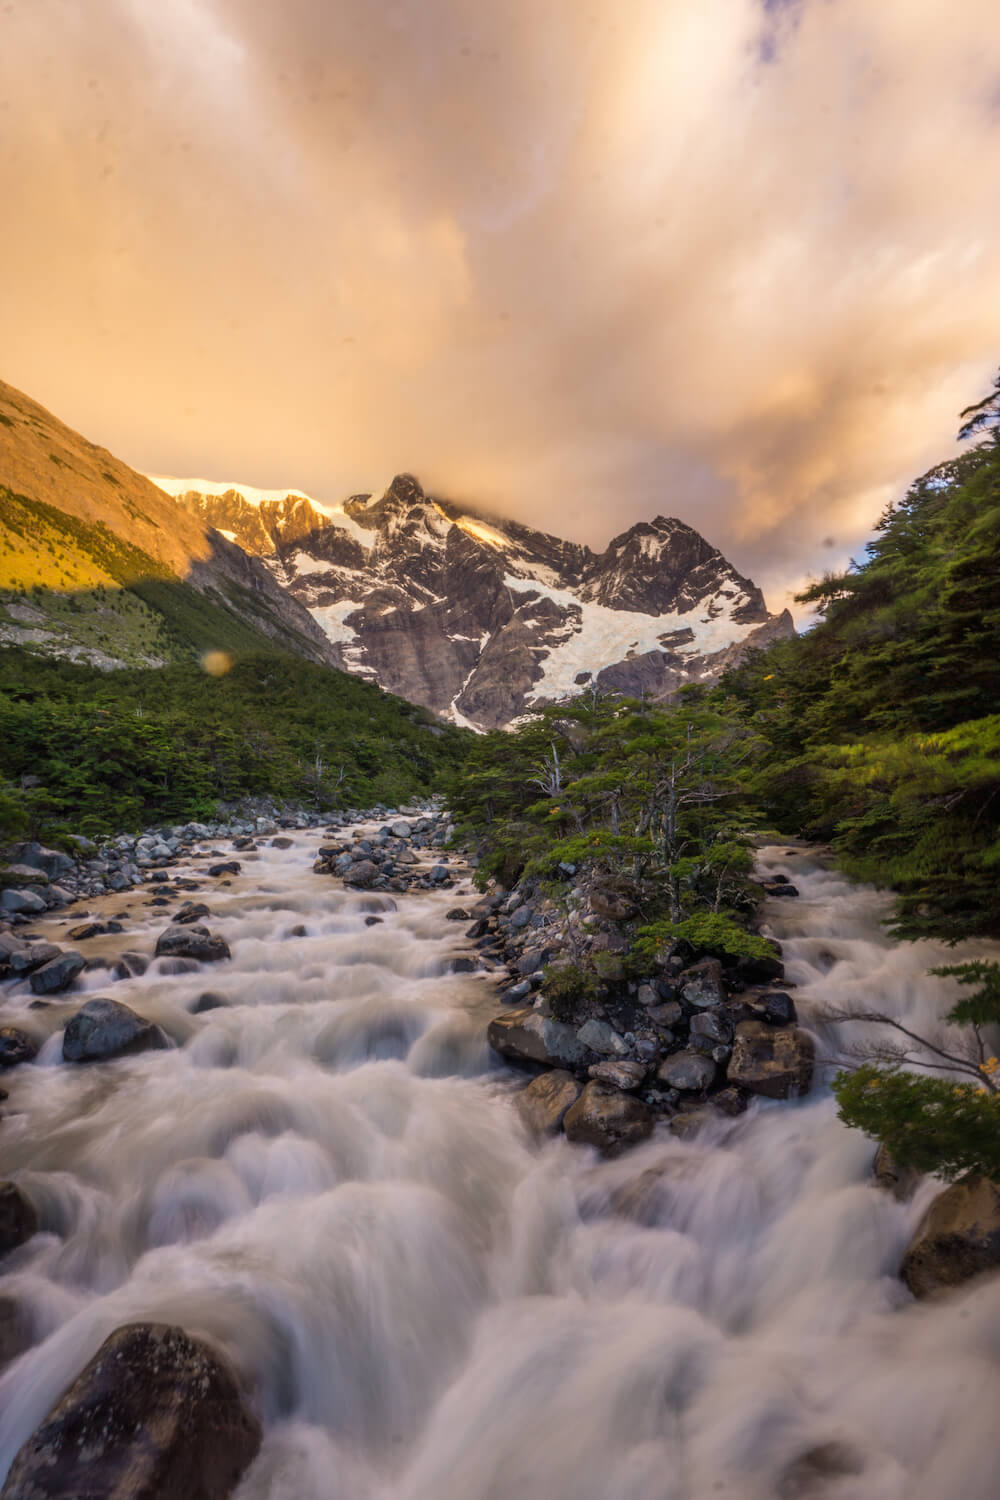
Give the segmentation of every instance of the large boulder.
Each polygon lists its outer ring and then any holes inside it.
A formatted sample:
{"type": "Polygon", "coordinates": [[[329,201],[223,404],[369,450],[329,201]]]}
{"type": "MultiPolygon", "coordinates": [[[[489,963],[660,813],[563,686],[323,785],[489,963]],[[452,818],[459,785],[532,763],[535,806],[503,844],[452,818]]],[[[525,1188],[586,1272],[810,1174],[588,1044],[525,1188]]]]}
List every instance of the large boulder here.
{"type": "Polygon", "coordinates": [[[605,1057],[623,1058],[628,1055],[628,1047],[623,1038],[608,1022],[590,1018],[577,1032],[578,1039],[593,1052],[605,1057]]]}
{"type": "Polygon", "coordinates": [[[2,1500],[183,1500],[227,1500],[256,1454],[262,1438],[258,1421],[246,1406],[235,1372],[221,1355],[177,1326],[132,1323],[112,1334],[17,1454],[2,1493],[2,1500]]]}
{"type": "Polygon", "coordinates": [[[11,973],[17,977],[23,977],[59,956],[62,950],[55,944],[43,940],[29,943],[21,943],[9,950],[6,959],[11,973]]]}
{"type": "Polygon", "coordinates": [[[596,1060],[594,1053],[578,1037],[576,1029],[568,1024],[552,1020],[530,1007],[521,1007],[495,1017],[488,1027],[488,1041],[495,1051],[512,1061],[536,1063],[571,1070],[585,1066],[596,1060]]]}
{"type": "Polygon", "coordinates": [[[27,1241],[38,1231],[38,1219],[34,1206],[19,1187],[13,1181],[0,1182],[0,1255],[4,1255],[27,1241]]]}
{"type": "Polygon", "coordinates": [[[69,1062],[101,1061],[151,1050],[162,1050],[169,1045],[161,1028],[121,1003],[107,998],[96,998],[87,1002],[70,1020],[65,1029],[63,1043],[63,1059],[69,1062]]]}
{"type": "Polygon", "coordinates": [[[27,915],[39,915],[45,912],[46,908],[45,900],[35,890],[23,888],[8,888],[0,892],[0,909],[12,913],[19,913],[27,915]]]}
{"type": "Polygon", "coordinates": [[[49,879],[56,879],[71,872],[74,863],[71,857],[64,852],[51,849],[33,841],[21,846],[18,855],[18,860],[22,864],[43,872],[49,879]]]}
{"type": "Polygon", "coordinates": [[[173,925],[192,925],[211,915],[209,907],[203,903],[190,901],[186,901],[176,911],[171,920],[173,925]]]}
{"type": "Polygon", "coordinates": [[[623,1093],[596,1080],[588,1083],[578,1099],[566,1113],[563,1120],[564,1133],[573,1142],[595,1146],[606,1156],[615,1156],[648,1137],[653,1129],[653,1115],[646,1105],[632,1094],[623,1093]]]}
{"type": "Polygon", "coordinates": [[[922,1174],[913,1167],[901,1166],[896,1160],[887,1146],[881,1142],[874,1158],[872,1169],[873,1180],[879,1187],[889,1192],[899,1201],[906,1201],[911,1197],[922,1179],[922,1174]]]}
{"type": "Polygon", "coordinates": [[[1,1026],[0,1031],[0,1069],[13,1067],[25,1062],[32,1061],[38,1054],[38,1044],[32,1036],[19,1028],[11,1026],[1,1026]]]}
{"type": "Polygon", "coordinates": [[[24,864],[15,863],[7,865],[0,866],[0,889],[11,887],[43,887],[49,885],[49,878],[43,871],[24,864]]]}
{"type": "Polygon", "coordinates": [[[517,1107],[526,1126],[534,1135],[541,1136],[558,1133],[567,1111],[581,1095],[582,1085],[566,1070],[554,1070],[536,1077],[517,1097],[517,1107]]]}
{"type": "Polygon", "coordinates": [[[757,1094],[772,1098],[785,1099],[805,1094],[809,1090],[814,1066],[815,1050],[813,1041],[809,1034],[794,1026],[776,1028],[763,1021],[747,1020],[737,1024],[732,1054],[727,1072],[729,1082],[757,1094]]]}
{"type": "Polygon", "coordinates": [[[86,962],[83,956],[74,950],[67,950],[33,971],[30,977],[30,985],[33,992],[40,995],[54,994],[67,990],[84,968],[86,962]]]}
{"type": "Polygon", "coordinates": [[[958,1285],[985,1272],[1000,1270],[1000,1186],[984,1176],[969,1174],[936,1197],[923,1217],[903,1258],[900,1275],[915,1296],[925,1297],[958,1285]]]}
{"type": "Polygon", "coordinates": [[[342,877],[345,885],[363,889],[370,888],[380,873],[378,866],[370,860],[364,859],[352,863],[349,867],[344,870],[342,877]]]}
{"type": "Polygon", "coordinates": [[[199,962],[215,962],[229,959],[231,955],[229,947],[223,938],[214,935],[201,924],[193,923],[185,926],[171,925],[160,934],[155,949],[155,957],[177,957],[193,959],[199,962]]]}

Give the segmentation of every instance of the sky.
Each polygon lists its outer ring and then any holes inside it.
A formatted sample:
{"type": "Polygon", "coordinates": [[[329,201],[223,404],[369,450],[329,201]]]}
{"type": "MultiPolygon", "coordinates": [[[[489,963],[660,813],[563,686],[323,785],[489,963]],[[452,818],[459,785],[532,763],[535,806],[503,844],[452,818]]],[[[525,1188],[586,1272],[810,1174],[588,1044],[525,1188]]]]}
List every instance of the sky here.
{"type": "Polygon", "coordinates": [[[807,579],[859,555],[879,513],[916,474],[953,452],[958,410],[984,393],[1000,360],[1000,35],[991,0],[477,0],[0,0],[0,375],[142,471],[297,487],[327,502],[383,487],[394,471],[413,471],[431,491],[599,547],[635,521],[673,514],[697,527],[781,607],[807,579]]]}

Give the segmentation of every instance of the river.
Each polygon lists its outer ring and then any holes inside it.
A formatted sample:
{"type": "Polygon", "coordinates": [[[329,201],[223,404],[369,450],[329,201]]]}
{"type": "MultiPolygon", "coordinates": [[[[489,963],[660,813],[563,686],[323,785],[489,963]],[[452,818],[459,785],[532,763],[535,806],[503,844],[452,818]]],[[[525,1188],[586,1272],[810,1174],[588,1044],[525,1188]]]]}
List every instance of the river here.
{"type": "MultiPolygon", "coordinates": [[[[29,1311],[35,1342],[0,1378],[0,1472],[111,1330],[135,1319],[176,1323],[219,1342],[246,1379],[266,1431],[263,1449],[238,1490],[239,1500],[904,1500],[992,1500],[1000,1488],[993,1427],[1000,1404],[1000,1277],[935,1303],[914,1304],[894,1272],[935,1184],[904,1204],[871,1185],[872,1143],[841,1125],[824,1086],[797,1103],[762,1103],[687,1142],[665,1131],[613,1163],[560,1139],[539,1147],[524,1135],[513,1101],[518,1081],[485,1047],[485,1020],[498,1008],[491,975],[450,972],[465,943],[447,908],[474,898],[470,886],[387,898],[350,892],[311,870],[315,832],[248,856],[230,885],[203,892],[233,960],[191,973],[148,972],[110,986],[100,972],[83,975],[89,993],[108,993],[161,1024],[176,1047],[98,1066],[63,1063],[60,1029],[80,998],[30,1012],[27,985],[3,986],[4,1018],[51,1032],[37,1063],[12,1072],[2,1125],[3,1175],[16,1177],[39,1207],[45,1230],[8,1258],[1,1290],[29,1311]],[[194,1016],[189,1007],[208,989],[227,1004],[194,1016]]],[[[947,955],[930,944],[894,945],[879,930],[882,898],[824,869],[812,856],[768,849],[761,864],[792,874],[802,898],[771,903],[767,916],[782,944],[801,1019],[832,1060],[847,1031],[815,1020],[814,1006],[861,1001],[933,1026],[948,990],[924,971],[947,955]]],[[[127,912],[124,935],[91,940],[84,952],[151,951],[165,918],[136,892],[113,903],[127,912]]]]}

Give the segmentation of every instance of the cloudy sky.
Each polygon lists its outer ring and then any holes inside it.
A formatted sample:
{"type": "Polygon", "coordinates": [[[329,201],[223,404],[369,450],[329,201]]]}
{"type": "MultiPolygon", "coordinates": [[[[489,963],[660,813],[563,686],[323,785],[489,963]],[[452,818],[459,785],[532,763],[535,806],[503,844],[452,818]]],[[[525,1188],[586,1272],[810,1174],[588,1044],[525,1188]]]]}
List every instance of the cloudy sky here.
{"type": "Polygon", "coordinates": [[[952,450],[957,410],[983,393],[1000,358],[1000,39],[992,0],[317,0],[0,0],[0,374],[135,466],[149,471],[297,486],[325,500],[381,486],[396,469],[413,470],[429,488],[598,546],[627,525],[660,512],[690,521],[763,585],[774,607],[806,577],[857,553],[882,507],[916,473],[952,450]]]}

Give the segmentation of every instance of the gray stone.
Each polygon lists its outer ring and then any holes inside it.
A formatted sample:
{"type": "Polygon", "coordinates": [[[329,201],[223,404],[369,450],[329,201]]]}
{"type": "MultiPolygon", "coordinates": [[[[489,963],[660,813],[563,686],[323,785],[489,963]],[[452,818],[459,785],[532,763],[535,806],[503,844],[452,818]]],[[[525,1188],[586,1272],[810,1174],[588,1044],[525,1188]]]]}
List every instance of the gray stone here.
{"type": "Polygon", "coordinates": [[[616,1156],[631,1146],[649,1137],[653,1127],[653,1116],[647,1106],[632,1094],[621,1092],[595,1080],[588,1083],[578,1099],[564,1115],[563,1126],[567,1138],[577,1143],[596,1146],[605,1156],[616,1156]]]}
{"type": "Polygon", "coordinates": [[[168,1047],[168,1041],[159,1026],[142,1017],[125,1005],[110,999],[96,998],[87,1002],[70,1020],[65,1029],[63,1043],[63,1059],[68,1062],[82,1062],[100,1061],[168,1047]]]}
{"type": "Polygon", "coordinates": [[[193,1338],[181,1328],[154,1324],[131,1324],[114,1331],[16,1455],[3,1491],[4,1500],[197,1500],[227,1500],[260,1448],[260,1425],[244,1401],[237,1376],[226,1360],[207,1343],[193,1338]]]}
{"type": "Polygon", "coordinates": [[[591,1019],[578,1029],[577,1038],[590,1050],[604,1056],[621,1058],[627,1056],[629,1049],[623,1039],[608,1022],[591,1019]]]}
{"type": "Polygon", "coordinates": [[[674,1054],[664,1060],[657,1071],[657,1079],[668,1086],[683,1092],[702,1092],[714,1082],[717,1070],[712,1059],[696,1052],[686,1050],[674,1054]]]}
{"type": "Polygon", "coordinates": [[[744,997],[745,1002],[755,1015],[773,1025],[785,1025],[794,1024],[797,1019],[796,1009],[791,996],[784,992],[766,991],[759,994],[749,994],[744,997]]]}
{"type": "Polygon", "coordinates": [[[9,888],[0,892],[0,909],[14,913],[23,913],[29,915],[39,915],[45,912],[46,908],[45,900],[34,890],[9,888]]]}
{"type": "Polygon", "coordinates": [[[24,864],[13,863],[8,865],[0,865],[0,888],[13,887],[46,887],[49,883],[49,878],[43,871],[24,864]]]}
{"type": "Polygon", "coordinates": [[[776,1028],[763,1021],[749,1020],[737,1024],[732,1055],[728,1067],[728,1081],[757,1094],[773,1098],[785,1099],[807,1093],[812,1079],[815,1052],[813,1040],[807,1033],[796,1027],[776,1028]]]}
{"type": "Polygon", "coordinates": [[[390,825],[390,833],[396,838],[407,839],[411,837],[412,831],[411,825],[407,820],[400,819],[390,825]]]}
{"type": "Polygon", "coordinates": [[[28,944],[22,944],[17,948],[10,951],[7,961],[11,971],[16,977],[22,977],[59,956],[61,950],[57,945],[47,942],[37,942],[28,944]]]}
{"type": "Polygon", "coordinates": [[[369,888],[379,876],[378,866],[368,859],[363,859],[352,863],[343,872],[343,878],[345,885],[363,889],[369,888]]]}
{"type": "Polygon", "coordinates": [[[58,993],[69,988],[75,979],[84,968],[86,962],[82,955],[74,950],[67,950],[35,970],[30,977],[30,985],[33,992],[41,995],[58,993]]]}
{"type": "Polygon", "coordinates": [[[690,1034],[692,1041],[696,1038],[707,1043],[727,1046],[732,1042],[734,1031],[732,1020],[721,1010],[710,1010],[695,1014],[691,1019],[690,1034]]]}
{"type": "Polygon", "coordinates": [[[678,986],[685,1002],[690,1006],[699,1009],[707,1009],[723,1004],[727,997],[722,980],[722,967],[718,959],[706,958],[686,969],[679,975],[678,986]]]}
{"type": "Polygon", "coordinates": [[[591,1066],[588,1071],[589,1077],[624,1092],[628,1092],[638,1089],[645,1080],[648,1071],[646,1065],[640,1062],[627,1060],[605,1060],[591,1066]]]}
{"type": "Polygon", "coordinates": [[[19,1028],[11,1026],[0,1026],[0,1069],[13,1067],[32,1060],[38,1055],[38,1044],[32,1036],[19,1028]]]}
{"type": "Polygon", "coordinates": [[[904,1255],[900,1271],[901,1277],[916,1297],[925,1297],[950,1289],[982,1274],[1000,1270],[1000,1186],[983,1176],[970,1174],[954,1183],[934,1199],[921,1221],[904,1255]]]}
{"type": "Polygon", "coordinates": [[[566,1070],[554,1070],[543,1074],[533,1080],[517,1095],[517,1107],[524,1123],[533,1134],[540,1136],[558,1133],[567,1110],[576,1102],[582,1091],[582,1085],[566,1070]]]}
{"type": "Polygon", "coordinates": [[[13,1181],[0,1182],[0,1255],[5,1255],[31,1238],[38,1231],[38,1217],[34,1206],[21,1189],[13,1181]]]}
{"type": "Polygon", "coordinates": [[[488,1026],[488,1040],[491,1046],[504,1057],[517,1062],[530,1062],[571,1069],[584,1066],[595,1060],[594,1055],[578,1038],[575,1028],[567,1024],[549,1019],[529,1006],[498,1015],[488,1026]]]}
{"type": "Polygon", "coordinates": [[[35,841],[22,846],[19,852],[19,862],[40,870],[52,880],[69,873],[73,868],[74,861],[66,853],[48,848],[35,841]]]}
{"type": "Polygon", "coordinates": [[[185,926],[170,926],[158,938],[155,949],[155,957],[186,958],[201,962],[215,962],[227,960],[231,957],[230,949],[224,939],[210,933],[208,929],[198,923],[185,926]]]}
{"type": "Polygon", "coordinates": [[[188,901],[183,903],[171,919],[173,925],[188,925],[198,923],[201,919],[211,915],[209,907],[203,903],[188,901]]]}

